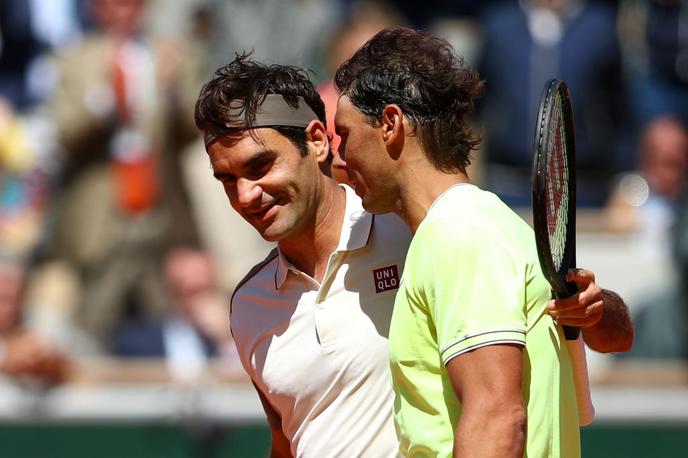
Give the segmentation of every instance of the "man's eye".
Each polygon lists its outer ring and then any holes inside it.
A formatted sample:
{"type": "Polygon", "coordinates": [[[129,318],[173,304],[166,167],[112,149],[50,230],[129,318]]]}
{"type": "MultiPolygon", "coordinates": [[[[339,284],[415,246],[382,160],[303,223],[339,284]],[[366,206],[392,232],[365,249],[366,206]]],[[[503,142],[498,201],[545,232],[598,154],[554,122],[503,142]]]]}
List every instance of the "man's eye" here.
{"type": "Polygon", "coordinates": [[[219,175],[215,177],[224,185],[230,185],[236,182],[236,177],[232,175],[219,175]]]}
{"type": "Polygon", "coordinates": [[[265,162],[267,163],[258,164],[247,171],[247,177],[251,179],[257,179],[261,178],[269,172],[271,162],[265,162]]]}
{"type": "Polygon", "coordinates": [[[345,160],[346,144],[347,143],[345,138],[342,138],[342,139],[339,145],[338,150],[339,155],[342,160],[345,160]]]}

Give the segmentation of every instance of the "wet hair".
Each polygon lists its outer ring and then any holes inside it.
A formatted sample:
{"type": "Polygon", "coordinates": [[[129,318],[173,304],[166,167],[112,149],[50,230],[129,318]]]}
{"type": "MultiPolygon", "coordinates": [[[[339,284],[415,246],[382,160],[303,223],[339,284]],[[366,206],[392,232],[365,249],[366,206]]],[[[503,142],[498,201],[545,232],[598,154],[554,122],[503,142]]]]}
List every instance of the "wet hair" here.
{"type": "Polygon", "coordinates": [[[382,30],[373,37],[348,60],[341,65],[335,75],[335,85],[343,95],[347,95],[354,107],[369,118],[372,125],[379,125],[383,110],[389,104],[397,104],[413,125],[413,133],[418,135],[427,156],[436,168],[445,172],[465,171],[471,160],[471,151],[477,149],[481,139],[473,131],[467,120],[468,115],[474,110],[474,99],[482,93],[484,85],[477,72],[465,64],[463,58],[456,54],[448,42],[425,32],[403,27],[395,27],[382,30]]]}
{"type": "MultiPolygon", "coordinates": [[[[268,94],[279,94],[283,96],[287,104],[294,108],[298,107],[298,96],[302,97],[326,127],[326,121],[324,104],[305,70],[297,67],[273,64],[269,65],[252,60],[249,53],[237,53],[234,60],[216,70],[213,79],[204,85],[201,90],[195,106],[194,119],[197,127],[202,130],[231,132],[245,130],[251,127],[232,129],[226,127],[230,122],[230,106],[233,112],[238,109],[243,111],[246,126],[252,125],[258,110],[268,94]]],[[[275,126],[274,129],[287,138],[299,149],[302,155],[307,155],[306,136],[305,129],[296,127],[275,126]]]]}

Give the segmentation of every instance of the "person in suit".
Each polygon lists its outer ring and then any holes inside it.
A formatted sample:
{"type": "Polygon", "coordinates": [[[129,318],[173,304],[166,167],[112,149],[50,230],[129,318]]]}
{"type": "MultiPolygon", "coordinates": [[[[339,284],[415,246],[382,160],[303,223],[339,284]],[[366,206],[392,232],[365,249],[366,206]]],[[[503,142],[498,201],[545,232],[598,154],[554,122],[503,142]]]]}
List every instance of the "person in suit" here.
{"type": "Polygon", "coordinates": [[[578,184],[577,201],[579,206],[602,207],[609,193],[609,176],[632,167],[632,148],[628,141],[628,98],[624,85],[620,47],[615,30],[617,12],[612,2],[596,2],[577,0],[548,1],[544,0],[526,0],[519,2],[497,2],[482,11],[478,18],[484,38],[479,67],[482,77],[490,83],[481,103],[482,122],[485,127],[485,185],[512,207],[531,207],[530,183],[533,134],[540,95],[547,80],[551,78],[565,79],[570,89],[575,120],[577,175],[578,184]]]}
{"type": "Polygon", "coordinates": [[[90,0],[88,4],[97,26],[79,44],[57,55],[59,83],[49,108],[55,120],[60,148],[64,152],[54,228],[47,241],[47,256],[69,265],[82,286],[78,316],[82,327],[104,348],[108,347],[112,332],[118,321],[128,314],[141,312],[152,317],[161,314],[165,307],[164,285],[158,267],[167,247],[174,243],[196,243],[197,235],[177,156],[185,144],[197,136],[191,121],[193,99],[184,97],[194,91],[195,64],[193,55],[185,60],[182,48],[174,57],[147,37],[141,25],[146,4],[145,0],[90,0]]]}
{"type": "Polygon", "coordinates": [[[200,249],[186,246],[179,246],[171,249],[165,257],[163,268],[170,304],[168,311],[161,319],[133,319],[125,321],[118,327],[113,340],[112,354],[120,357],[155,358],[164,358],[173,375],[183,378],[198,374],[208,360],[223,355],[232,355],[233,343],[229,329],[228,314],[223,303],[222,293],[218,286],[216,265],[208,253],[200,249]]]}

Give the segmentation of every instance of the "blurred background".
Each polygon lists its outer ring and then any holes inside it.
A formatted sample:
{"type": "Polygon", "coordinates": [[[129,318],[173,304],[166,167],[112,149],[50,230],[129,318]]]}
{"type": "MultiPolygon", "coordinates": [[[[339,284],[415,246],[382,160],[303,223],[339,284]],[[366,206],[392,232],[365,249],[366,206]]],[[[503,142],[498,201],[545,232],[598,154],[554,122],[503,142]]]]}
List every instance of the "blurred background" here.
{"type": "MultiPolygon", "coordinates": [[[[330,81],[336,67],[380,28],[400,24],[427,29],[448,39],[488,83],[475,119],[484,139],[469,171],[473,181],[495,192],[530,221],[530,161],[537,105],[544,83],[553,76],[567,81],[572,95],[577,138],[578,182],[578,264],[594,271],[600,284],[621,293],[631,309],[636,328],[635,348],[625,356],[588,354],[598,421],[582,431],[584,457],[683,456],[688,429],[688,202],[686,191],[688,151],[688,2],[680,0],[385,0],[1,0],[0,5],[0,435],[3,457],[261,457],[267,454],[270,434],[258,400],[241,368],[229,333],[228,301],[235,284],[271,249],[231,210],[221,187],[212,177],[202,143],[193,124],[193,106],[201,85],[238,51],[253,50],[257,60],[308,67],[333,119],[337,95],[330,81]]],[[[335,160],[334,176],[346,180],[335,160]]]]}

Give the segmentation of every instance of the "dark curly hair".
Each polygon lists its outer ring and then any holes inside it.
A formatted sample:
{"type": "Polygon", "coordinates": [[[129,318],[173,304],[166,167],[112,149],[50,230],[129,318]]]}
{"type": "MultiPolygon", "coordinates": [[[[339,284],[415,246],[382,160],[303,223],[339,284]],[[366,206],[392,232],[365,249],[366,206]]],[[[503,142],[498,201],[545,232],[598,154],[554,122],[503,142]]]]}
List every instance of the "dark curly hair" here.
{"type": "MultiPolygon", "coordinates": [[[[281,94],[287,103],[294,108],[298,108],[298,97],[301,96],[326,127],[326,121],[324,104],[305,70],[297,67],[273,64],[269,65],[252,60],[249,53],[237,53],[233,61],[216,70],[214,78],[202,87],[195,106],[194,120],[198,129],[219,132],[226,132],[230,124],[230,110],[242,109],[244,116],[244,123],[236,127],[236,131],[244,130],[253,123],[257,110],[269,94],[281,94]]],[[[276,126],[273,128],[286,137],[299,148],[302,155],[307,154],[305,129],[296,127],[276,126]]]]}
{"type": "Polygon", "coordinates": [[[347,95],[355,108],[368,117],[373,125],[379,124],[384,107],[390,104],[397,104],[411,121],[429,159],[439,169],[445,172],[465,171],[471,160],[471,151],[477,149],[481,139],[473,131],[466,118],[474,110],[474,100],[482,91],[484,84],[475,70],[465,65],[463,58],[457,55],[447,41],[426,32],[403,27],[395,27],[381,30],[348,60],[341,65],[335,75],[335,85],[343,95],[347,95]]]}

